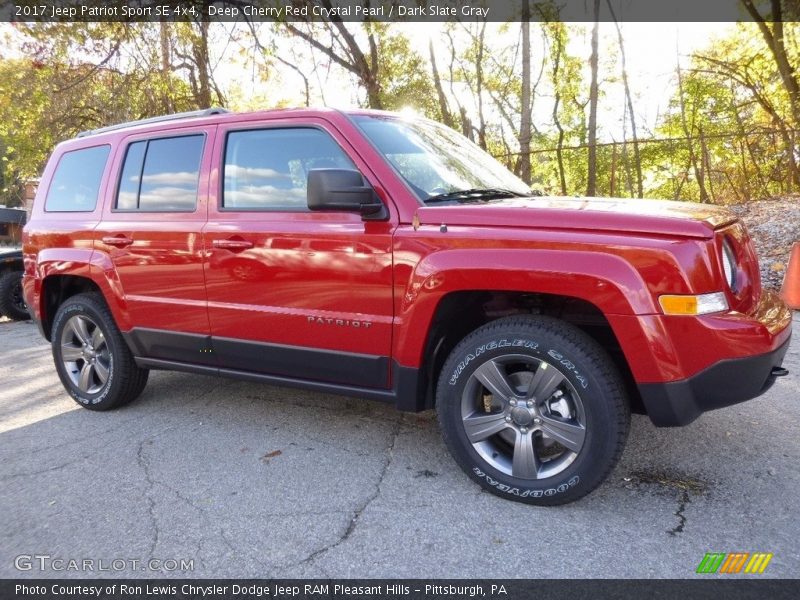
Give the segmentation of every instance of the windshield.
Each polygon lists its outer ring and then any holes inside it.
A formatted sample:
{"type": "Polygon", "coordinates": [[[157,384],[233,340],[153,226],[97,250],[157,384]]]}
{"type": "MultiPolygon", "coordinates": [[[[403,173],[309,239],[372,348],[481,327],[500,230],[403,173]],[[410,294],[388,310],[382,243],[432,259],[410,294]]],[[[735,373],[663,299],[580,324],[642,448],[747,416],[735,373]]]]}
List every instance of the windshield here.
{"type": "Polygon", "coordinates": [[[422,201],[452,200],[461,202],[509,196],[527,196],[531,194],[530,187],[510,172],[500,163],[465,137],[449,128],[428,120],[408,120],[399,118],[370,115],[356,115],[353,119],[365,135],[386,158],[422,201]]]}

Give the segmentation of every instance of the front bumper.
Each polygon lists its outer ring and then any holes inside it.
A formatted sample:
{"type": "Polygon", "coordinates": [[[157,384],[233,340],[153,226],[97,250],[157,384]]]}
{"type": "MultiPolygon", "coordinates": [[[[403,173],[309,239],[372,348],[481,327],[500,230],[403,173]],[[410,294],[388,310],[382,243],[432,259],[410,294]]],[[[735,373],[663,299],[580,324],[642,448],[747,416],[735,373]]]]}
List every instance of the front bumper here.
{"type": "Polygon", "coordinates": [[[639,391],[647,413],[654,424],[660,427],[681,426],[689,424],[704,412],[746,401],[764,393],[772,386],[778,376],[787,372],[780,368],[790,343],[790,336],[783,344],[774,350],[763,354],[741,358],[723,360],[685,380],[660,383],[648,383],[638,384],[639,391]]]}

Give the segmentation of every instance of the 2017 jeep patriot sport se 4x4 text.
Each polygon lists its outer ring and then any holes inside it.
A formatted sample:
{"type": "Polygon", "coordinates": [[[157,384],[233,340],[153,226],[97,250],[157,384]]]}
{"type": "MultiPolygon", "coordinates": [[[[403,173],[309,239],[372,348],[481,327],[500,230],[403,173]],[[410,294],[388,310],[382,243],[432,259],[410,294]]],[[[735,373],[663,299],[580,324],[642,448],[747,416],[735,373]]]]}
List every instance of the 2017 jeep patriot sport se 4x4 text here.
{"type": "Polygon", "coordinates": [[[530,188],[464,137],[433,122],[370,111],[286,110],[239,114],[210,110],[147,120],[89,132],[57,146],[45,170],[24,239],[24,297],[44,336],[51,341],[56,369],[68,393],[87,409],[106,410],[133,400],[144,388],[150,369],[171,369],[227,376],[390,401],[405,412],[436,408],[445,442],[457,462],[477,482],[497,495],[536,504],[562,504],[587,494],[607,476],[624,448],[631,410],[644,410],[657,426],[685,425],[705,411],[753,398],[768,388],[779,374],[790,337],[791,314],[774,294],[762,291],[753,246],[743,225],[723,209],[682,203],[581,198],[531,197],[530,188]]]}

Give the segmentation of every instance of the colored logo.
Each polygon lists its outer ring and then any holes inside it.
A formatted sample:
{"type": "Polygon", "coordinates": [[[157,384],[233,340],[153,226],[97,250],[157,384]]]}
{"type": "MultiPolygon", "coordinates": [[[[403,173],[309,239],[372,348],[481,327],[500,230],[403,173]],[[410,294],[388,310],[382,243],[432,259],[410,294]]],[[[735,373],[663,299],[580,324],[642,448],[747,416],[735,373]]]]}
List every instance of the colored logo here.
{"type": "Polygon", "coordinates": [[[757,553],[737,552],[732,553],[706,553],[697,568],[696,572],[704,574],[736,574],[740,573],[755,574],[762,574],[766,569],[773,556],[773,553],[755,552],[757,553]]]}

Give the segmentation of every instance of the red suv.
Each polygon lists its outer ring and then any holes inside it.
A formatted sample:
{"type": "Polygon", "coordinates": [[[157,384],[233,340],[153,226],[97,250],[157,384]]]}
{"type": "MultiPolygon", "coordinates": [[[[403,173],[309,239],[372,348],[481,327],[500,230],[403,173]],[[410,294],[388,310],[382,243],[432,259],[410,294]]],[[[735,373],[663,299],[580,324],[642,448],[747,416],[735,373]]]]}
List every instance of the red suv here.
{"type": "Polygon", "coordinates": [[[722,208],[672,202],[532,196],[530,188],[463,136],[430,121],[371,111],[285,110],[238,114],[213,109],[93,130],[57,146],[46,167],[24,239],[24,300],[53,349],[56,369],[68,393],[85,408],[106,411],[139,396],[151,369],[170,369],[231,377],[389,401],[405,412],[436,408],[444,440],[457,462],[477,482],[499,496],[536,504],[560,504],[584,496],[606,477],[622,452],[632,411],[646,412],[657,426],[685,425],[706,411],[746,400],[763,393],[784,370],[780,367],[790,339],[791,313],[773,293],[762,290],[753,246],[743,225],[722,208]]]}

